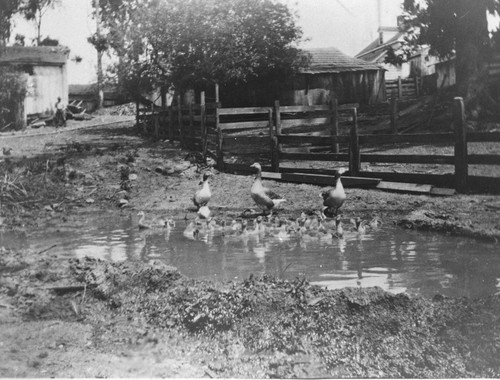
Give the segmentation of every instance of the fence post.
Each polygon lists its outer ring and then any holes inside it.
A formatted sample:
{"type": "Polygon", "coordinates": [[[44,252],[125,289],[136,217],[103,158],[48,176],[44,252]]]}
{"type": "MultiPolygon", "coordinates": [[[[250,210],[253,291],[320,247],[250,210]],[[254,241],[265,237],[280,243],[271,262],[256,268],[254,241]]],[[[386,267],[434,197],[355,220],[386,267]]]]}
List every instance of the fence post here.
{"type": "Polygon", "coordinates": [[[454,151],[455,161],[455,189],[460,192],[465,192],[467,189],[468,165],[468,158],[466,134],[465,123],[464,103],[462,97],[455,97],[453,105],[453,119],[455,130],[455,147],[454,151]]]}
{"type": "Polygon", "coordinates": [[[172,143],[174,140],[174,134],[173,115],[173,107],[171,104],[168,108],[168,133],[169,141],[172,143]]]}
{"type": "Polygon", "coordinates": [[[189,139],[188,137],[189,144],[188,144],[190,149],[194,149],[194,144],[195,142],[194,137],[195,139],[194,127],[193,108],[193,104],[191,103],[188,104],[189,120],[189,139]]]}
{"type": "MultiPolygon", "coordinates": [[[[334,137],[338,137],[339,133],[338,111],[338,102],[337,98],[333,98],[330,102],[331,124],[331,136],[334,137]]],[[[339,144],[332,139],[332,152],[335,153],[339,153],[339,144]]]]}
{"type": "Polygon", "coordinates": [[[181,101],[181,97],[179,94],[177,97],[177,115],[178,119],[179,135],[179,140],[181,144],[182,147],[185,147],[185,144],[183,132],[182,114],[181,101]]]}
{"type": "Polygon", "coordinates": [[[353,108],[352,112],[353,122],[351,127],[350,136],[349,159],[349,170],[351,176],[357,176],[360,171],[360,156],[359,143],[358,124],[357,109],[353,108]]]}
{"type": "Polygon", "coordinates": [[[216,82],[215,84],[215,102],[218,103],[219,103],[220,99],[219,101],[219,86],[216,82]]]}
{"type": "Polygon", "coordinates": [[[138,100],[136,102],[136,124],[138,127],[140,120],[140,104],[138,100]]]}
{"type": "Polygon", "coordinates": [[[398,115],[398,105],[396,96],[395,91],[393,91],[391,97],[391,113],[390,117],[392,118],[390,119],[391,125],[391,129],[393,133],[394,134],[398,134],[398,125],[397,121],[398,115]]]}
{"type": "Polygon", "coordinates": [[[223,133],[221,129],[220,122],[219,110],[218,106],[215,110],[216,114],[215,115],[216,122],[217,144],[216,152],[217,158],[217,168],[220,172],[224,170],[223,150],[223,133]]]}
{"type": "Polygon", "coordinates": [[[417,75],[414,78],[415,88],[415,92],[417,99],[419,96],[419,91],[420,93],[419,84],[419,77],[417,75]]]}
{"type": "Polygon", "coordinates": [[[398,78],[398,96],[400,100],[403,98],[403,95],[402,80],[400,76],[398,78]]]}
{"type": "Polygon", "coordinates": [[[274,122],[275,133],[272,132],[273,126],[270,122],[270,132],[271,154],[271,164],[273,172],[279,172],[279,154],[282,146],[278,142],[278,138],[277,136],[281,134],[281,122],[280,105],[279,100],[276,100],[274,105],[275,123],[274,122]]]}
{"type": "Polygon", "coordinates": [[[200,132],[201,140],[201,146],[200,146],[203,157],[203,161],[206,163],[207,138],[206,127],[206,112],[205,97],[205,93],[203,90],[200,95],[200,126],[201,134],[200,132]]]}
{"type": "Polygon", "coordinates": [[[155,111],[153,111],[154,130],[154,134],[157,139],[159,138],[159,119],[160,115],[159,113],[155,113],[155,111]]]}

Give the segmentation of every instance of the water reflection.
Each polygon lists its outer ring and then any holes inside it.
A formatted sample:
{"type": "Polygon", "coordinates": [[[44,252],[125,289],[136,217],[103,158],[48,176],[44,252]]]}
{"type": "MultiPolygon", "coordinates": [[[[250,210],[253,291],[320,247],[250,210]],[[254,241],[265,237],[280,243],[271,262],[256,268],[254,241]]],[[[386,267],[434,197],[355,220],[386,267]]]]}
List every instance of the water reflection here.
{"type": "Polygon", "coordinates": [[[138,230],[135,217],[125,215],[89,215],[76,225],[49,226],[44,231],[30,234],[0,231],[0,247],[19,249],[31,248],[36,252],[55,245],[50,251],[62,258],[90,256],[115,261],[131,259],[150,260],[161,260],[176,267],[188,277],[226,281],[246,279],[250,274],[259,275],[266,273],[289,279],[304,275],[313,283],[330,288],[378,286],[392,292],[404,292],[432,296],[438,293],[450,296],[478,297],[482,295],[500,293],[500,256],[496,254],[496,245],[472,240],[431,233],[423,233],[399,229],[393,226],[384,226],[363,235],[347,230],[342,239],[313,236],[263,236],[256,234],[245,236],[224,236],[221,231],[210,232],[206,231],[195,237],[187,238],[183,233],[188,224],[185,220],[176,221],[176,226],[171,230],[138,230]]]}

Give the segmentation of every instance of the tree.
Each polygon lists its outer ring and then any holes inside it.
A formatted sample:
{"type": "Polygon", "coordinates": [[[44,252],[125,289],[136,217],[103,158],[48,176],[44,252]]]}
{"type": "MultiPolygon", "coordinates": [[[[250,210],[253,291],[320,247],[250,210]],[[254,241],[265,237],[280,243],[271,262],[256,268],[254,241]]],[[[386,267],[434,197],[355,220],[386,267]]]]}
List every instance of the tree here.
{"type": "Polygon", "coordinates": [[[404,12],[405,27],[408,31],[406,42],[398,54],[389,54],[389,61],[406,60],[414,51],[415,47],[427,44],[430,48],[430,53],[440,57],[456,56],[456,66],[457,88],[459,95],[463,96],[467,102],[476,98],[482,87],[478,84],[485,71],[485,67],[490,49],[490,42],[488,29],[487,12],[494,13],[500,11],[500,0],[404,0],[403,6],[404,12]]]}
{"type": "Polygon", "coordinates": [[[20,12],[25,15],[23,16],[28,20],[32,20],[35,22],[37,29],[37,46],[40,46],[41,40],[41,30],[42,20],[44,15],[49,8],[53,8],[55,5],[59,4],[61,0],[25,0],[20,8],[20,12]]]}
{"type": "Polygon", "coordinates": [[[3,47],[5,47],[8,40],[10,36],[11,28],[11,20],[13,15],[17,13],[21,4],[21,0],[0,0],[0,56],[2,53],[3,47]]]}
{"type": "Polygon", "coordinates": [[[174,88],[180,92],[188,88],[202,88],[211,83],[232,84],[244,83],[258,80],[264,81],[289,75],[305,64],[304,58],[296,44],[302,38],[302,32],[295,23],[295,17],[284,4],[271,0],[128,0],[101,0],[103,24],[110,47],[117,53],[121,61],[115,68],[118,76],[125,80],[132,91],[146,91],[154,87],[174,88]]]}

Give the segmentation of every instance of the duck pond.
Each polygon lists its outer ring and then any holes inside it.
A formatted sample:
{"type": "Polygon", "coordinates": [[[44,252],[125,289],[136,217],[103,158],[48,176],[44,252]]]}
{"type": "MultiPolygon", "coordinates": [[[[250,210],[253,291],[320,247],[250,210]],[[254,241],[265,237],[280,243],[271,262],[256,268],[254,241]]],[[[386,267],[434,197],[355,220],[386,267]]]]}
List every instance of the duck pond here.
{"type": "MultiPolygon", "coordinates": [[[[298,277],[305,278],[311,283],[333,289],[347,287],[369,287],[376,286],[393,293],[403,292],[431,297],[437,294],[453,297],[465,297],[474,298],[500,292],[500,256],[496,251],[496,244],[465,238],[436,233],[407,230],[388,223],[368,230],[362,234],[358,233],[347,217],[342,217],[345,232],[343,238],[305,234],[301,236],[281,234],[249,235],[230,234],[219,231],[203,231],[195,236],[184,232],[191,221],[183,219],[175,220],[175,226],[170,229],[138,229],[138,216],[134,212],[126,213],[84,214],[78,222],[47,224],[43,230],[30,233],[0,230],[0,247],[15,249],[29,249],[38,252],[48,249],[50,253],[62,259],[87,256],[115,261],[132,260],[160,260],[179,269],[181,273],[191,278],[221,281],[240,281],[250,276],[267,274],[290,280],[298,277]]],[[[253,226],[253,220],[248,220],[249,227],[253,226]]]]}

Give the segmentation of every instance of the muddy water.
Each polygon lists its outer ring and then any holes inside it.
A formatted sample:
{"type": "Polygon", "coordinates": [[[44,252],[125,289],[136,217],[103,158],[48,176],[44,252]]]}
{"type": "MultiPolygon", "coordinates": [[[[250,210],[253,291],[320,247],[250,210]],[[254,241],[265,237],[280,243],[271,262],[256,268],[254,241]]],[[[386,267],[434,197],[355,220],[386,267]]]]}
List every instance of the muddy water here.
{"type": "Polygon", "coordinates": [[[266,273],[288,279],[304,276],[311,282],[330,288],[378,286],[390,292],[404,292],[429,296],[440,294],[457,297],[476,297],[500,292],[500,257],[497,244],[433,233],[426,233],[406,230],[390,225],[385,225],[361,235],[347,227],[344,239],[320,239],[310,236],[285,238],[252,236],[248,237],[225,236],[220,233],[204,234],[196,239],[188,239],[182,234],[188,222],[179,219],[172,231],[158,230],[138,230],[136,215],[107,215],[84,216],[78,223],[49,225],[42,231],[30,234],[0,231],[0,247],[19,249],[24,248],[40,251],[49,248],[51,253],[63,258],[88,256],[117,261],[130,259],[151,260],[161,260],[178,268],[183,274],[194,278],[226,281],[246,279],[250,274],[260,275],[266,273]]]}

